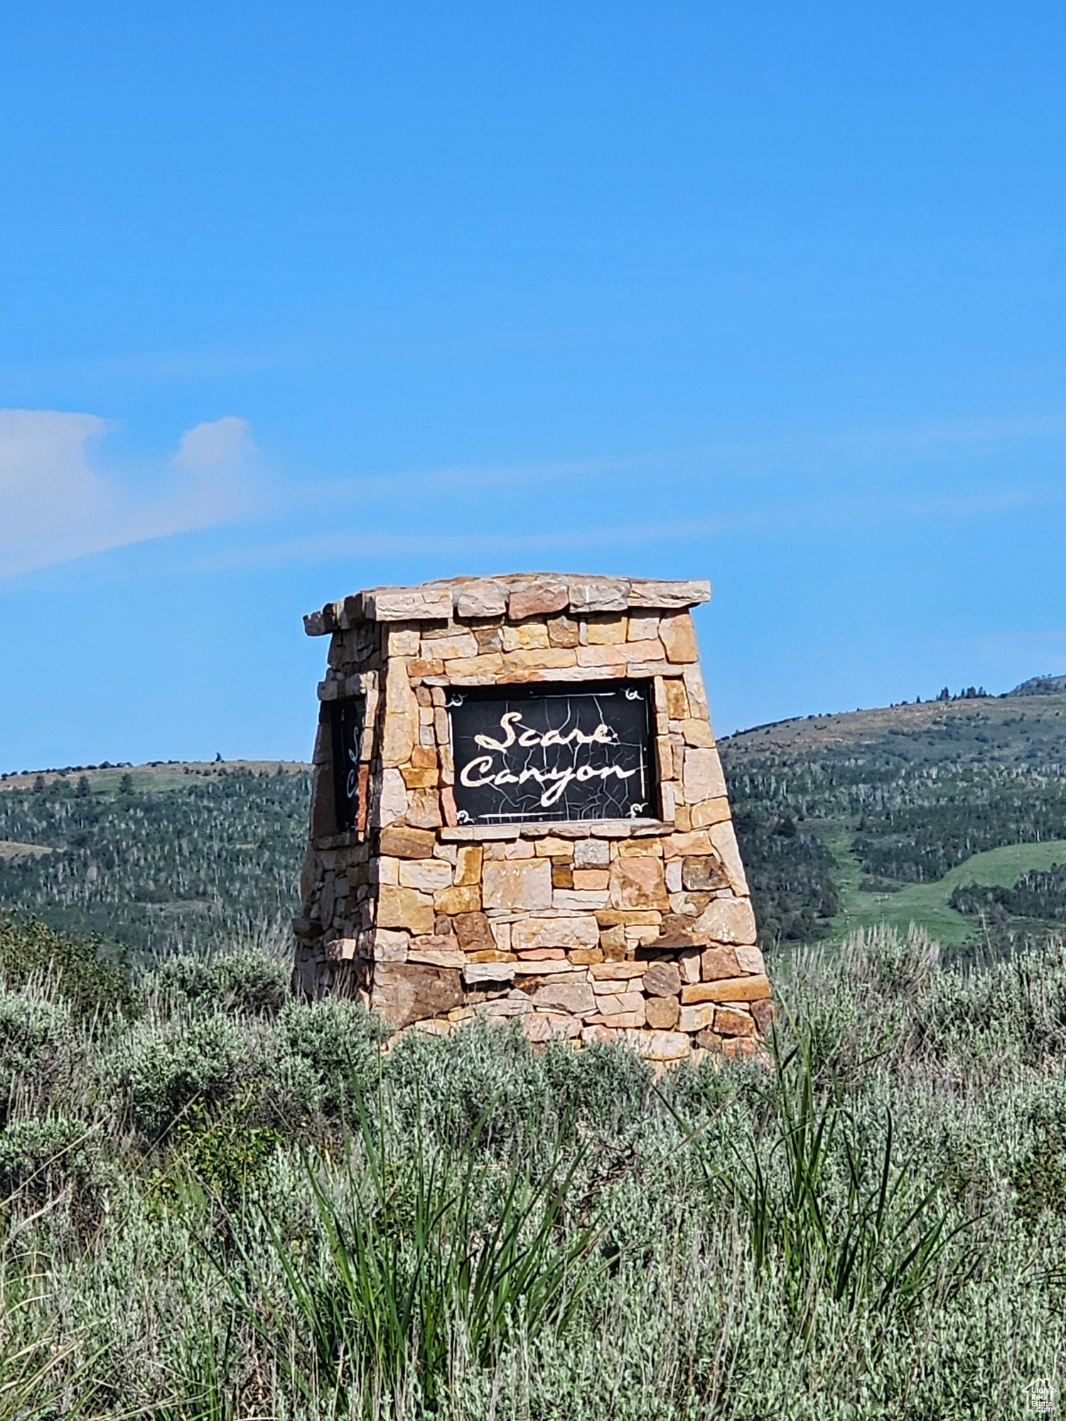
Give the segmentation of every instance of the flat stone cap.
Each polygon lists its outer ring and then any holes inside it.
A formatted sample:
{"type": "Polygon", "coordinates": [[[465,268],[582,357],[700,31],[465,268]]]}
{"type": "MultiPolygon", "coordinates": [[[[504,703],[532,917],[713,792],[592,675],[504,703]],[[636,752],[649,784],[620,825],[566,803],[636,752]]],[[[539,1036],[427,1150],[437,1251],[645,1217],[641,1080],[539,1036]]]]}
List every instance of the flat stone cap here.
{"type": "Polygon", "coordinates": [[[369,620],[383,623],[463,620],[503,616],[512,621],[567,612],[579,615],[630,611],[679,611],[710,600],[710,583],[705,580],[674,581],[573,574],[539,573],[494,575],[486,578],[459,577],[403,587],[368,588],[304,616],[305,631],[311,636],[325,635],[369,620]]]}

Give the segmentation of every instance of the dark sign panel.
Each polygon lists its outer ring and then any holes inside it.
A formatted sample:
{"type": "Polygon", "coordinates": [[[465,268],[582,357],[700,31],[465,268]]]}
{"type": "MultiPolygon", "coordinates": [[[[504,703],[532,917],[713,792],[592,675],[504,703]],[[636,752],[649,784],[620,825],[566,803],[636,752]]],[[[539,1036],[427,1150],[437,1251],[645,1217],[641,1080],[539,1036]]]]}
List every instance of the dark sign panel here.
{"type": "Polygon", "coordinates": [[[658,810],[651,744],[651,683],[622,681],[571,685],[502,686],[489,688],[450,688],[447,693],[455,768],[454,794],[460,824],[617,818],[656,818],[658,810]]]}
{"type": "Polygon", "coordinates": [[[350,831],[357,823],[358,805],[360,744],[366,701],[361,697],[353,697],[332,703],[330,709],[332,728],[333,775],[337,833],[350,831]]]}

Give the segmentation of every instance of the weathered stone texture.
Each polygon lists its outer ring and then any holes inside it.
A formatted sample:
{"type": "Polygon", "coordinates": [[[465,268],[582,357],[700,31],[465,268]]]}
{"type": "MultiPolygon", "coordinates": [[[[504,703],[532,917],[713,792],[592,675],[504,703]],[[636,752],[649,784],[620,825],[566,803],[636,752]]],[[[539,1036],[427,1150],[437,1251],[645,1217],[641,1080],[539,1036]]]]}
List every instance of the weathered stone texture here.
{"type": "Polygon", "coordinates": [[[380,963],[375,966],[371,1006],[384,1016],[396,1030],[422,1019],[432,1017],[460,1005],[463,997],[459,971],[428,966],[414,966],[406,964],[380,963]]]}
{"type": "Polygon", "coordinates": [[[355,989],[395,1027],[447,1034],[473,1019],[519,1020],[529,1041],[625,1042],[657,1065],[702,1058],[706,1050],[749,1057],[772,1025],[773,1008],[705,696],[689,608],[710,596],[705,583],[661,583],[612,577],[542,574],[459,579],[412,588],[378,588],[328,605],[306,620],[310,635],[332,634],[315,753],[311,839],[302,877],[295,984],[308,995],[355,989]],[[458,825],[447,688],[469,684],[602,681],[642,676],[652,680],[659,801],[644,820],[458,825]],[[330,706],[353,694],[363,698],[367,715],[359,746],[362,818],[350,834],[333,834],[330,706]]]}
{"type": "Polygon", "coordinates": [[[485,863],[483,873],[483,896],[485,908],[503,911],[540,910],[552,907],[551,867],[548,861],[535,859],[485,863]]]}

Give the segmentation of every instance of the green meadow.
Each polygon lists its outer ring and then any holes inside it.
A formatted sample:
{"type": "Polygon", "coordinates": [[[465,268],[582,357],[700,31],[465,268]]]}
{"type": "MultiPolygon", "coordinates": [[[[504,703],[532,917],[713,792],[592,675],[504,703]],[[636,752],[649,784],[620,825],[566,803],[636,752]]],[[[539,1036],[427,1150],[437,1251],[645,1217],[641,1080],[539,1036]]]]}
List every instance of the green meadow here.
{"type": "Polygon", "coordinates": [[[1066,862],[1066,838],[1046,842],[1008,845],[974,855],[933,883],[910,884],[893,892],[865,892],[860,889],[862,871],[841,835],[830,840],[839,868],[841,909],[834,927],[836,936],[843,937],[858,928],[870,928],[881,922],[904,933],[912,923],[925,929],[944,946],[961,946],[981,930],[974,920],[948,906],[954,888],[973,883],[986,886],[1012,887],[1025,872],[1044,872],[1066,862]]]}

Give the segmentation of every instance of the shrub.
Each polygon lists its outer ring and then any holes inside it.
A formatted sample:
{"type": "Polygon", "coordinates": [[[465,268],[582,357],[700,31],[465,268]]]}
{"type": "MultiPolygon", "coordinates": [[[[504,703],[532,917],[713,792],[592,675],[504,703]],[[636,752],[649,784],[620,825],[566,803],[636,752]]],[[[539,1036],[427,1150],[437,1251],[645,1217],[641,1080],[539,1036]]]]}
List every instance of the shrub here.
{"type": "Polygon", "coordinates": [[[33,1207],[38,1207],[68,1192],[72,1205],[83,1221],[98,1214],[110,1173],[101,1158],[100,1132],[84,1122],[59,1115],[45,1119],[29,1118],[12,1121],[0,1136],[0,1193],[11,1202],[13,1195],[33,1207]]]}
{"type": "Polygon", "coordinates": [[[290,997],[288,968],[280,961],[250,948],[208,958],[185,954],[171,957],[146,977],[144,985],[148,993],[208,1006],[211,1010],[221,1007],[236,1012],[254,1014],[276,1014],[290,997]]]}
{"type": "Polygon", "coordinates": [[[349,999],[331,998],[316,1003],[289,1000],[279,1014],[275,1029],[279,1082],[291,1091],[294,1103],[304,1114],[320,1112],[334,1116],[345,1113],[354,1099],[373,1087],[379,1076],[379,1044],[385,1033],[379,1021],[368,1014],[360,1003],[349,999]]]}
{"type": "Polygon", "coordinates": [[[102,959],[99,939],[79,938],[54,931],[38,919],[0,917],[0,971],[10,986],[20,986],[33,974],[47,974],[55,979],[57,991],[69,1002],[77,1017],[117,1011],[127,1014],[131,1012],[134,999],[128,974],[124,969],[102,959]]]}
{"type": "Polygon", "coordinates": [[[199,1099],[209,1104],[226,1101],[240,1085],[261,1073],[255,1052],[232,1021],[219,1014],[197,1020],[175,1020],[162,1025],[143,1025],[129,1044],[120,1045],[111,1063],[111,1076],[134,1128],[149,1141],[161,1138],[187,1107],[199,1099]]]}
{"type": "Polygon", "coordinates": [[[71,1010],[67,1003],[55,1001],[43,996],[12,992],[0,993],[0,1093],[7,1097],[16,1081],[23,1079],[30,1086],[50,1082],[68,1057],[73,1041],[71,1010]]]}

